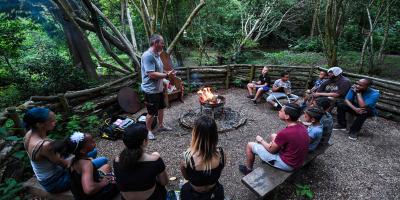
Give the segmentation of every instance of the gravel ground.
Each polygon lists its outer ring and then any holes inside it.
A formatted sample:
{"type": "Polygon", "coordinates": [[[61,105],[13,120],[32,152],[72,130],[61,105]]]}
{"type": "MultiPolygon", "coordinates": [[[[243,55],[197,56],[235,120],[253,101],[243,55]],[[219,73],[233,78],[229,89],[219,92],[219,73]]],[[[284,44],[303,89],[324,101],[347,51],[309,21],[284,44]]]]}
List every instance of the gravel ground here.
{"type": "MultiPolygon", "coordinates": [[[[380,118],[367,120],[357,141],[350,141],[345,131],[334,131],[333,135],[334,143],[324,154],[316,158],[312,163],[293,175],[283,184],[276,189],[270,198],[275,199],[300,199],[296,194],[296,188],[295,184],[308,185],[314,194],[314,199],[400,199],[400,123],[390,121],[380,118]]],[[[277,111],[271,110],[267,104],[263,102],[255,106],[246,97],[246,90],[242,89],[218,90],[218,93],[227,97],[226,106],[242,112],[248,119],[245,125],[236,130],[220,134],[219,145],[223,147],[228,157],[226,166],[219,180],[224,187],[226,196],[232,199],[256,199],[255,195],[241,183],[242,174],[238,171],[238,165],[245,161],[244,147],[247,142],[254,141],[257,134],[265,136],[284,128],[284,124],[277,116],[277,111]]],[[[191,134],[189,130],[181,127],[178,121],[179,115],[190,109],[198,108],[197,95],[191,94],[185,97],[185,103],[173,102],[171,108],[165,110],[165,122],[175,131],[156,134],[157,140],[149,142],[148,152],[156,151],[160,153],[166,164],[169,176],[174,176],[178,179],[170,182],[169,188],[176,188],[182,176],[179,170],[179,162],[183,151],[189,146],[191,134]]],[[[122,141],[110,141],[98,139],[97,144],[100,154],[113,159],[123,148],[122,141]]],[[[260,160],[256,159],[255,167],[261,165],[260,160]]],[[[138,114],[146,111],[142,109],[138,114]]]]}

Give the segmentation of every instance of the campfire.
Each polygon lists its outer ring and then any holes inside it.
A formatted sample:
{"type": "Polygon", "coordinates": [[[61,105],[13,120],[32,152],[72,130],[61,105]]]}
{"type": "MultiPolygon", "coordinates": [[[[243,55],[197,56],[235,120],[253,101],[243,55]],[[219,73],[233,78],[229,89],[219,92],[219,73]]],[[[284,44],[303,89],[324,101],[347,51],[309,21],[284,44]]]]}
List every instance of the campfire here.
{"type": "Polygon", "coordinates": [[[224,98],[224,97],[214,94],[212,92],[210,87],[203,87],[205,88],[201,88],[197,93],[199,94],[199,101],[202,105],[205,104],[214,105],[218,105],[222,103],[223,104],[225,99],[224,98]]]}

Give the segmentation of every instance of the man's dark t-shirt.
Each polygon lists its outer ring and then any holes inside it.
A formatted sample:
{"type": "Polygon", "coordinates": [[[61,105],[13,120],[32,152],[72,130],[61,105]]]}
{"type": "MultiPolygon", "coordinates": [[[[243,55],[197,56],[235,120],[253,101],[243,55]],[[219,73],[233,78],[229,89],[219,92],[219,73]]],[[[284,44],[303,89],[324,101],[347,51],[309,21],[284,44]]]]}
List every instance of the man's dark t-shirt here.
{"type": "Polygon", "coordinates": [[[262,73],[259,77],[259,81],[261,82],[261,85],[264,85],[266,82],[269,87],[271,84],[271,80],[268,74],[264,75],[262,73]]]}
{"type": "Polygon", "coordinates": [[[334,80],[330,79],[322,83],[320,87],[318,88],[317,92],[328,93],[336,93],[340,95],[338,98],[344,98],[351,86],[351,83],[349,79],[341,75],[339,79],[338,80],[334,80]]]}

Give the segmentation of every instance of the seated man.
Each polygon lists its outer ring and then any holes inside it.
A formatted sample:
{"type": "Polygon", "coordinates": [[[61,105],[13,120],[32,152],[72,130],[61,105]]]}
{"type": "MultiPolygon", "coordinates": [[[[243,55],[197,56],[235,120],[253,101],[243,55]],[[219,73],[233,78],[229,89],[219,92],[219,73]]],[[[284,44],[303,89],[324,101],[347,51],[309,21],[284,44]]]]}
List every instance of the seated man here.
{"type": "Polygon", "coordinates": [[[346,128],[346,112],[352,113],[356,117],[350,128],[349,135],[349,139],[356,140],[359,132],[363,124],[367,118],[376,114],[375,106],[377,102],[380,95],[378,90],[373,89],[370,87],[372,84],[372,80],[365,78],[359,80],[349,91],[346,96],[344,103],[338,104],[337,113],[338,111],[337,119],[338,123],[335,127],[335,129],[340,130],[340,129],[345,130],[346,128]]]}
{"type": "Polygon", "coordinates": [[[271,138],[271,142],[267,142],[259,135],[256,137],[257,143],[253,142],[249,142],[246,147],[246,165],[239,165],[239,170],[246,175],[252,171],[256,153],[262,160],[275,167],[287,171],[291,171],[301,167],[308,152],[308,148],[310,141],[307,133],[307,129],[301,124],[297,122],[301,115],[302,111],[299,105],[293,103],[284,105],[278,115],[281,120],[285,122],[286,128],[283,129],[276,134],[272,134],[271,138]]]}
{"type": "MultiPolygon", "coordinates": [[[[338,100],[342,100],[347,93],[351,85],[351,84],[350,80],[342,75],[343,70],[339,67],[333,67],[329,69],[328,70],[328,77],[329,79],[321,84],[321,85],[313,95],[314,99],[316,97],[329,97],[334,103],[338,100]]],[[[330,110],[333,108],[331,106],[330,110]]]]}
{"type": "Polygon", "coordinates": [[[307,107],[313,99],[310,95],[311,94],[315,93],[317,90],[321,85],[321,84],[327,80],[327,72],[322,70],[321,70],[319,74],[318,78],[315,82],[313,87],[309,90],[306,91],[304,96],[303,99],[303,104],[302,102],[301,106],[303,109],[307,107]]]}
{"type": "Polygon", "coordinates": [[[258,80],[257,82],[253,81],[252,83],[248,83],[247,86],[247,87],[249,94],[247,97],[247,98],[251,98],[252,101],[256,103],[256,102],[258,98],[261,94],[269,91],[269,88],[271,80],[268,74],[269,69],[266,65],[262,70],[258,80]],[[253,93],[255,90],[257,94],[253,95],[253,93]]]}
{"type": "Polygon", "coordinates": [[[268,96],[267,101],[275,107],[278,108],[279,105],[280,107],[280,102],[279,104],[278,99],[287,97],[289,100],[289,104],[291,100],[295,102],[299,99],[299,97],[293,94],[291,94],[291,83],[289,80],[289,73],[287,72],[282,72],[281,74],[281,78],[275,81],[272,88],[272,93],[268,96]]]}
{"type": "Polygon", "coordinates": [[[321,108],[317,107],[308,107],[304,112],[304,117],[306,122],[311,123],[308,127],[307,129],[310,140],[309,151],[313,151],[317,148],[320,143],[321,139],[323,135],[323,126],[320,122],[320,121],[324,114],[324,112],[321,108]]]}

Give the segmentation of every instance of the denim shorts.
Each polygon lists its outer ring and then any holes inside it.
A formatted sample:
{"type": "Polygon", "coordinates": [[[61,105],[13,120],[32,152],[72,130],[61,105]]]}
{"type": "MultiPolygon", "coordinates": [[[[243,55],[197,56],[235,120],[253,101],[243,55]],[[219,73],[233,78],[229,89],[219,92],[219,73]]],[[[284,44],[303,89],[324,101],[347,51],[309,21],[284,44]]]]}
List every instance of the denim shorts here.
{"type": "Polygon", "coordinates": [[[265,147],[260,144],[254,144],[252,148],[252,152],[256,154],[260,157],[260,159],[277,168],[281,169],[285,171],[292,171],[294,168],[288,165],[282,161],[279,155],[280,154],[272,154],[265,149],[265,147]]]}
{"type": "Polygon", "coordinates": [[[262,88],[263,91],[268,92],[269,90],[269,86],[264,86],[260,87],[256,87],[257,92],[260,88],[262,88]]]}

